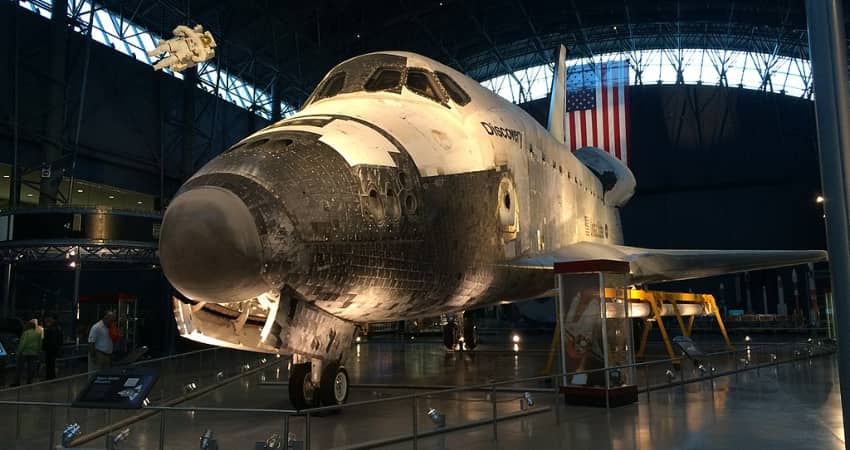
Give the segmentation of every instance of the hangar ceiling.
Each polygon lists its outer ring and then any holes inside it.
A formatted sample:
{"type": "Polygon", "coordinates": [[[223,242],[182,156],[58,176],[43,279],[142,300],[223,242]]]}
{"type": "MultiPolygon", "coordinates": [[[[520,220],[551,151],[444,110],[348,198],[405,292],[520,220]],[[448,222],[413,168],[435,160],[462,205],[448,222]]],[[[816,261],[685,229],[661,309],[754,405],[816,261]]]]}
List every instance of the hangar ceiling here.
{"type": "Polygon", "coordinates": [[[262,87],[277,81],[283,101],[299,106],[328,69],[345,58],[371,51],[401,49],[422,53],[447,63],[481,80],[550,61],[551,51],[561,42],[567,45],[572,57],[585,57],[603,53],[658,48],[711,48],[752,51],[799,58],[808,57],[804,2],[784,0],[709,1],[566,0],[562,1],[522,0],[463,1],[459,0],[411,0],[377,1],[328,0],[310,1],[232,0],[106,0],[104,6],[161,35],[170,35],[169,30],[179,23],[203,23],[219,39],[218,60],[226,69],[262,87]]]}

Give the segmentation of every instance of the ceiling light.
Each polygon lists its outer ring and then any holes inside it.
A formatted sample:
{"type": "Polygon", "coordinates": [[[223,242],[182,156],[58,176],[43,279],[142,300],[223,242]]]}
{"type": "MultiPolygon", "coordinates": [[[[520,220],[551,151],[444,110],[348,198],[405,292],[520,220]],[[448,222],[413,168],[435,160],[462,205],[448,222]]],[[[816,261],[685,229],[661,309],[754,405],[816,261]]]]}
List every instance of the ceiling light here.
{"type": "Polygon", "coordinates": [[[33,194],[29,193],[28,195],[27,193],[27,197],[33,197],[33,194]]]}
{"type": "Polygon", "coordinates": [[[69,267],[74,268],[76,267],[76,262],[74,261],[72,261],[69,263],[69,267]]]}
{"type": "Polygon", "coordinates": [[[822,195],[818,195],[816,198],[816,203],[823,203],[824,201],[824,197],[822,195]]]}
{"type": "Polygon", "coordinates": [[[141,205],[144,203],[141,201],[137,201],[138,206],[139,205],[141,205]]]}
{"type": "Polygon", "coordinates": [[[108,197],[109,199],[113,199],[116,197],[113,195],[109,195],[108,197]]]}
{"type": "Polygon", "coordinates": [[[77,189],[78,194],[79,193],[83,193],[84,192],[83,189],[77,189]]]}
{"type": "Polygon", "coordinates": [[[8,178],[6,179],[10,178],[10,175],[3,175],[3,178],[8,178]]]}

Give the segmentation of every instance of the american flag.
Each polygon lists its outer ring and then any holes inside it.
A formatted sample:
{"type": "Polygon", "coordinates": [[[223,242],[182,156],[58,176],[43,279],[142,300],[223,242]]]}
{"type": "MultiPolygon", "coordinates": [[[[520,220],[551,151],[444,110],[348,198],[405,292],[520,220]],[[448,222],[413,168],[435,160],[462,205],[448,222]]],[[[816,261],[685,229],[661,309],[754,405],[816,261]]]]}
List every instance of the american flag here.
{"type": "Polygon", "coordinates": [[[566,133],[567,143],[573,151],[584,146],[598,147],[612,154],[627,164],[629,160],[629,140],[630,132],[629,109],[629,61],[611,61],[567,67],[567,96],[566,133]]]}

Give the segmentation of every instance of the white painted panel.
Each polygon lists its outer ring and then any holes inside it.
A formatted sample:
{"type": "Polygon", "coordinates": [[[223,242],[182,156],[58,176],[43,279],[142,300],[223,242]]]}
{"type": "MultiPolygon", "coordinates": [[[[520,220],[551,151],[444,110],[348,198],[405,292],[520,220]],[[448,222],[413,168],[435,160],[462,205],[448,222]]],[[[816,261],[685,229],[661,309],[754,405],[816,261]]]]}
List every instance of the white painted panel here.
{"type": "Polygon", "coordinates": [[[322,128],[323,134],[320,141],[334,148],[352,166],[363,164],[395,167],[395,164],[389,153],[399,153],[392,143],[379,133],[368,127],[357,122],[345,120],[335,120],[322,128]]]}

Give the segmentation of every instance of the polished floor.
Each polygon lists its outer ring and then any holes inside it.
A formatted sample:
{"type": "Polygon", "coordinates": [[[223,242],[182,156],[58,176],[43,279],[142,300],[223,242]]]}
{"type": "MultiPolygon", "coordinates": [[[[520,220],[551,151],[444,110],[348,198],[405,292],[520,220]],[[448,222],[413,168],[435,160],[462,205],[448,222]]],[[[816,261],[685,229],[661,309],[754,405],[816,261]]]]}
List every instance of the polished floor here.
{"type": "MultiPolygon", "coordinates": [[[[639,403],[610,410],[565,405],[545,389],[551,386],[545,382],[524,385],[515,391],[498,391],[494,396],[482,391],[430,395],[413,400],[394,400],[349,408],[339,414],[310,418],[309,437],[303,416],[290,418],[289,429],[298,441],[310,440],[311,449],[356,448],[360,444],[411,435],[415,423],[419,435],[437,429],[426,412],[433,407],[446,417],[446,428],[492,419],[494,402],[499,418],[521,412],[523,392],[528,391],[534,400],[533,415],[498,422],[495,434],[492,423],[419,439],[416,446],[425,449],[628,449],[844,449],[835,355],[812,358],[682,385],[665,377],[666,364],[636,372],[638,385],[657,385],[671,381],[672,386],[640,395],[639,403]]],[[[401,394],[430,392],[414,386],[468,385],[496,380],[537,376],[548,363],[547,341],[530,339],[515,353],[505,338],[491,338],[489,344],[476,353],[445,353],[437,342],[425,340],[360,343],[347,364],[353,384],[350,402],[391,398],[401,394]]],[[[161,433],[164,437],[163,447],[170,450],[197,448],[200,435],[208,428],[218,437],[221,450],[254,448],[254,444],[284,430],[284,417],[272,413],[173,411],[132,423],[130,436],[119,449],[159,449],[161,433]]],[[[48,448],[49,429],[59,430],[69,422],[78,422],[86,433],[136,413],[60,408],[2,406],[0,412],[0,449],[48,448]]],[[[274,384],[286,380],[287,360],[280,359],[267,369],[189,401],[180,406],[289,409],[286,385],[274,384]]],[[[186,382],[213,383],[215,372],[237,373],[247,360],[234,353],[224,353],[202,361],[197,357],[164,366],[155,402],[178,395],[186,382]]],[[[0,391],[0,398],[62,401],[78,387],[56,382],[19,391],[0,391]]],[[[753,345],[753,350],[709,362],[721,371],[767,361],[779,350],[753,345]]],[[[380,447],[398,449],[413,448],[411,441],[380,447]]],[[[86,444],[89,448],[104,447],[104,437],[86,444]]],[[[685,368],[685,378],[699,375],[696,368],[685,368]]]]}

